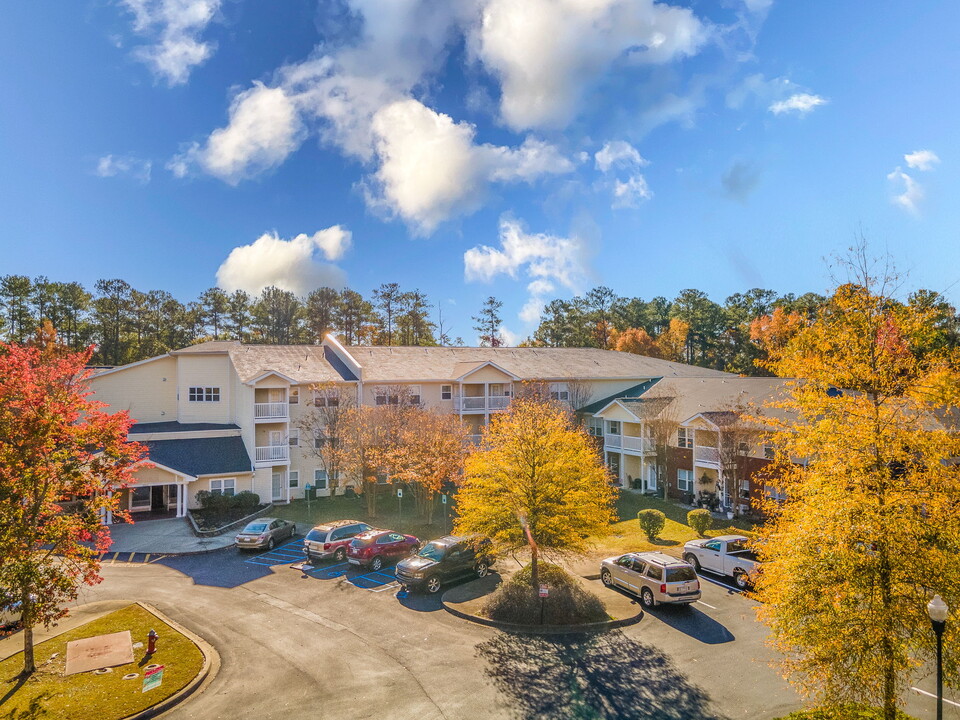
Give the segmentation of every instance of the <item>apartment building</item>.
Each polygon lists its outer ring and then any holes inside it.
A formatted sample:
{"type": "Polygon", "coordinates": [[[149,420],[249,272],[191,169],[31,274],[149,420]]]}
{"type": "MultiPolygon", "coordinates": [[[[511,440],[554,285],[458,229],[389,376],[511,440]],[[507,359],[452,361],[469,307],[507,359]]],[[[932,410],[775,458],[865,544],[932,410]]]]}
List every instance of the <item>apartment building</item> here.
{"type": "Polygon", "coordinates": [[[763,444],[764,418],[782,417],[782,411],[763,406],[785,396],[789,381],[777,378],[726,376],[664,378],[647,382],[591,403],[580,410],[587,418],[588,431],[602,443],[606,463],[625,486],[652,492],[663,492],[658,485],[658,465],[664,470],[661,476],[670,497],[690,503],[703,494],[715,496],[721,507],[746,512],[756,507],[763,494],[777,492],[764,486],[762,472],[772,457],[772,448],[763,444]],[[657,444],[666,446],[666,452],[657,458],[657,444]]]}
{"type": "MultiPolygon", "coordinates": [[[[147,360],[101,371],[90,380],[96,398],[118,411],[126,409],[136,421],[129,438],[145,443],[155,467],[139,471],[136,484],[124,492],[121,505],[135,513],[167,509],[181,516],[197,505],[196,495],[201,489],[230,494],[250,489],[263,499],[281,503],[303,496],[307,483],[328,495],[328,477],[310,445],[323,439],[300,437],[299,421],[311,405],[328,401],[312,393],[317,384],[333,388],[367,406],[392,402],[399,387],[411,401],[457,414],[476,437],[493,414],[504,411],[522,382],[536,381],[549,384],[552,395],[579,408],[614,398],[633,399],[639,387],[651,387],[663,381],[737,379],[727,373],[620,352],[571,348],[345,347],[329,335],[320,346],[245,345],[237,342],[205,342],[147,360]]],[[[622,478],[627,467],[634,473],[631,447],[608,447],[607,459],[622,478]]],[[[636,429],[626,423],[627,438],[636,429]]]]}

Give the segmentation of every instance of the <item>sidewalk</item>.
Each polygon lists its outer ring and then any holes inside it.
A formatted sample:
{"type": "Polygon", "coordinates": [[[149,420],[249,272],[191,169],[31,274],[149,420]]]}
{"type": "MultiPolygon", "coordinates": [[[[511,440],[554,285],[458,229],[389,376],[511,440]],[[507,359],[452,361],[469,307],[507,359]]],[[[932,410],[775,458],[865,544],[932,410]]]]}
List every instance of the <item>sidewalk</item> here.
{"type": "Polygon", "coordinates": [[[172,555],[197,554],[221,549],[233,546],[235,533],[231,532],[220,536],[200,538],[193,534],[185,517],[155,520],[143,520],[133,524],[119,523],[110,526],[112,542],[108,554],[117,553],[130,553],[172,555]]]}
{"type": "MultiPolygon", "coordinates": [[[[77,607],[71,607],[69,615],[47,629],[42,626],[34,627],[34,646],[38,645],[44,641],[69,631],[86,623],[91,622],[114,611],[132,605],[134,600],[110,600],[90,603],[77,607]]],[[[0,662],[22,651],[24,642],[22,632],[18,632],[0,640],[0,662]]]]}

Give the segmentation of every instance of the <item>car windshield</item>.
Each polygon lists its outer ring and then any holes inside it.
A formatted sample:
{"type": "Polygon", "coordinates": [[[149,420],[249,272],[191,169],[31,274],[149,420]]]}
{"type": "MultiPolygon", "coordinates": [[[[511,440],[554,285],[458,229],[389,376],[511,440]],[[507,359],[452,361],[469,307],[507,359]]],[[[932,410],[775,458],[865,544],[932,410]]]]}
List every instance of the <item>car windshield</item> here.
{"type": "Polygon", "coordinates": [[[671,567],[666,569],[666,582],[683,582],[696,580],[696,573],[692,567],[671,567]]]}
{"type": "Polygon", "coordinates": [[[252,523],[245,528],[243,532],[246,533],[261,533],[265,531],[268,527],[266,523],[252,523]]]}
{"type": "Polygon", "coordinates": [[[442,545],[435,542],[429,542],[422,548],[418,554],[421,557],[436,561],[440,561],[443,558],[446,548],[442,545]]]}
{"type": "Polygon", "coordinates": [[[326,536],[326,531],[320,531],[316,529],[312,529],[306,536],[306,540],[315,541],[323,541],[326,536]]]}

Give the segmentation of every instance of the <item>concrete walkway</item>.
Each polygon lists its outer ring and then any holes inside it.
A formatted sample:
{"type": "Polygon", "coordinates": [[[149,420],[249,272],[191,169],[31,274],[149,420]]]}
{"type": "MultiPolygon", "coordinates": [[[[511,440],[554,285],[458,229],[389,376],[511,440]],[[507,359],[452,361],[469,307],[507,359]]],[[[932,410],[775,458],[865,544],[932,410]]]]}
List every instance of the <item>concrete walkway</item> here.
{"type": "Polygon", "coordinates": [[[201,538],[193,534],[185,518],[172,518],[168,519],[138,521],[133,524],[119,523],[109,526],[113,542],[108,552],[177,555],[202,553],[229,547],[234,545],[235,532],[230,532],[220,536],[201,538]]]}

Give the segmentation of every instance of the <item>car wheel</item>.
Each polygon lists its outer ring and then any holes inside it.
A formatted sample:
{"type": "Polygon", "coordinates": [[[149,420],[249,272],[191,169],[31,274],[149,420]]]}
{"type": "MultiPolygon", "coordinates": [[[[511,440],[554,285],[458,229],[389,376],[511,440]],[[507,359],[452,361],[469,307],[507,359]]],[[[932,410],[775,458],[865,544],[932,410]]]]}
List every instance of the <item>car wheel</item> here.
{"type": "Polygon", "coordinates": [[[699,561],[696,556],[691,554],[687,554],[683,556],[684,561],[685,561],[692,566],[698,575],[701,571],[701,567],[699,561]]]}
{"type": "Polygon", "coordinates": [[[641,599],[644,606],[648,608],[651,608],[655,606],[655,600],[652,591],[648,588],[644,587],[641,592],[641,599]]]}
{"type": "Polygon", "coordinates": [[[341,547],[336,550],[334,556],[335,562],[343,562],[346,557],[346,553],[345,548],[341,547]]]}
{"type": "Polygon", "coordinates": [[[604,585],[608,587],[613,587],[613,581],[612,574],[607,570],[603,570],[601,574],[601,580],[604,585]]]}
{"type": "Polygon", "coordinates": [[[371,560],[370,565],[371,569],[375,571],[379,571],[383,566],[383,560],[381,556],[376,556],[371,560]]]}
{"type": "Polygon", "coordinates": [[[746,590],[750,586],[748,575],[743,572],[736,572],[734,575],[734,582],[737,587],[742,590],[746,590]]]}
{"type": "Polygon", "coordinates": [[[434,594],[440,590],[441,582],[439,578],[435,576],[432,576],[426,580],[425,584],[425,588],[429,594],[434,594]]]}
{"type": "Polygon", "coordinates": [[[488,564],[484,561],[479,561],[476,566],[475,571],[478,578],[483,578],[488,575],[489,569],[488,564]]]}
{"type": "Polygon", "coordinates": [[[296,525],[292,523],[290,533],[290,538],[293,538],[296,534],[296,525]]]}
{"type": "Polygon", "coordinates": [[[267,546],[267,550],[269,551],[274,549],[275,543],[275,542],[272,536],[268,541],[267,546]]]}

